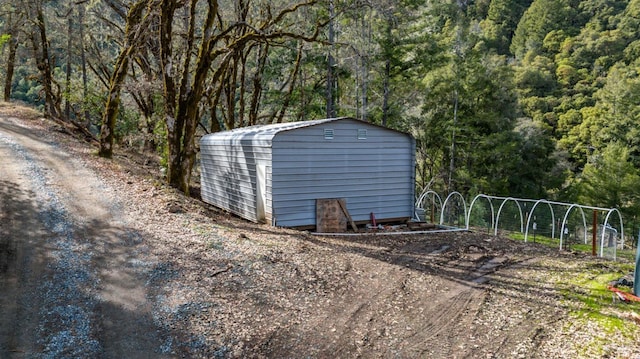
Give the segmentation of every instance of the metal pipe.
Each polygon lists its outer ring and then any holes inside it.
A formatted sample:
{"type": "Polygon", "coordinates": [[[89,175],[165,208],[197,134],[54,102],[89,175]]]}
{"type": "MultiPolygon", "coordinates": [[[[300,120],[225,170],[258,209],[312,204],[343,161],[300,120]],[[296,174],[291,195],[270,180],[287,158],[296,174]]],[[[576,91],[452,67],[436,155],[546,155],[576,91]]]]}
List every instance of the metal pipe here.
{"type": "Polygon", "coordinates": [[[595,208],[593,211],[593,215],[592,234],[592,256],[596,257],[596,251],[597,243],[596,245],[597,239],[596,241],[597,235],[597,211],[595,208]]]}
{"type": "Polygon", "coordinates": [[[413,231],[391,232],[383,232],[361,233],[350,233],[352,232],[344,233],[329,233],[311,232],[312,235],[319,236],[370,236],[393,235],[397,235],[420,234],[439,233],[460,232],[468,232],[469,230],[462,228],[454,228],[452,229],[433,230],[417,231],[413,231]]]}
{"type": "Polygon", "coordinates": [[[633,291],[636,296],[640,296],[640,273],[639,269],[640,265],[640,233],[639,231],[637,246],[636,262],[635,266],[634,275],[634,282],[633,291]]]}

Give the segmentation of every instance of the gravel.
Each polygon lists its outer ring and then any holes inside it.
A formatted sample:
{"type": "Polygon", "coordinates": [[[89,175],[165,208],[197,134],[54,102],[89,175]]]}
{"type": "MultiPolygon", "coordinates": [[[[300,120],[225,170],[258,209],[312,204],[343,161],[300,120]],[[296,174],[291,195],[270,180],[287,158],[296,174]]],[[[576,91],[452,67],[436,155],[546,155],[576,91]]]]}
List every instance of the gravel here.
{"type": "MultiPolygon", "coordinates": [[[[0,134],[0,142],[9,146],[16,157],[23,162],[24,174],[35,194],[35,201],[39,210],[38,216],[51,236],[43,238],[44,244],[49,250],[50,260],[48,266],[50,272],[38,291],[45,294],[45,301],[41,307],[38,339],[44,349],[42,353],[36,354],[33,358],[88,357],[96,357],[102,350],[99,341],[93,336],[94,328],[92,316],[97,302],[89,295],[98,285],[98,278],[89,265],[93,254],[74,235],[74,224],[61,200],[50,186],[44,169],[40,167],[23,147],[8,137],[0,134]]],[[[31,303],[22,303],[23,306],[31,303]]]]}

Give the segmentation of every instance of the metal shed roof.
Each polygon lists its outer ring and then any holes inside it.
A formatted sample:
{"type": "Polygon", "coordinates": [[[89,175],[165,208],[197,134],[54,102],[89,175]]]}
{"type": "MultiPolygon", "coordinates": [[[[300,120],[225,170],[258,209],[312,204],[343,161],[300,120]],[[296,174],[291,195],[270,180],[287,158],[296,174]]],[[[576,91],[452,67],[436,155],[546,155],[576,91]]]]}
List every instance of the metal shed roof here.
{"type": "Polygon", "coordinates": [[[361,122],[368,125],[383,128],[387,130],[404,134],[403,132],[377,125],[364,121],[349,117],[334,118],[294,122],[250,126],[227,131],[214,133],[203,136],[202,141],[206,142],[208,138],[212,139],[232,142],[241,141],[250,141],[255,145],[261,143],[268,145],[271,141],[278,133],[306,127],[310,127],[342,120],[349,120],[361,122]]]}

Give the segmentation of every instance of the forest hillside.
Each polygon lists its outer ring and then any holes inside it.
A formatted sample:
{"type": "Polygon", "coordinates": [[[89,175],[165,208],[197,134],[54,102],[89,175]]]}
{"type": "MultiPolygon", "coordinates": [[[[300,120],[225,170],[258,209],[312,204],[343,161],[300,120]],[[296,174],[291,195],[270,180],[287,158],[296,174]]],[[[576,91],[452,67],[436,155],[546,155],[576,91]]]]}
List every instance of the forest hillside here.
{"type": "Polygon", "coordinates": [[[198,151],[198,138],[206,133],[259,124],[349,116],[411,133],[417,141],[417,185],[444,193],[455,190],[469,196],[478,193],[579,202],[587,205],[620,208],[633,231],[640,204],[640,0],[488,0],[464,1],[400,0],[239,0],[220,2],[213,0],[85,0],[77,1],[35,0],[0,0],[0,83],[5,101],[18,101],[37,106],[50,117],[69,122],[99,143],[99,155],[109,158],[117,146],[129,146],[159,156],[168,184],[188,192],[198,151]]]}

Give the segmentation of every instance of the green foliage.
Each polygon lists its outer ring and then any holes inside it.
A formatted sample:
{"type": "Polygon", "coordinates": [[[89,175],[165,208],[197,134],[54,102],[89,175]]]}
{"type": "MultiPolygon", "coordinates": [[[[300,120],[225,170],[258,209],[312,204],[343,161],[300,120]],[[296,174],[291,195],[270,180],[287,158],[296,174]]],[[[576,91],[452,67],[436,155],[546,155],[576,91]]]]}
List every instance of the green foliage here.
{"type": "Polygon", "coordinates": [[[515,78],[515,83],[521,97],[530,97],[534,96],[538,97],[547,96],[553,94],[557,87],[557,83],[555,78],[556,66],[552,60],[544,56],[536,55],[538,56],[530,56],[523,61],[523,65],[516,67],[515,78]]]}
{"type": "Polygon", "coordinates": [[[44,105],[44,101],[41,95],[42,91],[42,87],[37,80],[37,78],[33,75],[28,67],[22,66],[16,68],[16,73],[14,77],[15,81],[13,87],[12,98],[33,106],[39,109],[42,109],[44,105]]]}
{"type": "Polygon", "coordinates": [[[531,0],[491,0],[486,18],[481,24],[490,47],[495,49],[500,54],[509,54],[509,48],[520,18],[525,11],[531,4],[531,0]]]}
{"type": "Polygon", "coordinates": [[[116,141],[121,142],[125,138],[134,134],[138,132],[139,125],[140,119],[140,114],[132,109],[127,108],[121,104],[120,110],[118,112],[118,120],[116,124],[115,133],[115,137],[116,141]]]}
{"type": "Polygon", "coordinates": [[[476,192],[508,193],[510,186],[509,174],[517,165],[517,140],[512,132],[516,115],[516,96],[512,79],[512,73],[504,57],[484,54],[479,46],[481,39],[459,27],[448,23],[442,31],[447,31],[441,39],[442,47],[450,49],[444,64],[430,72],[423,78],[422,85],[425,89],[422,111],[423,122],[415,125],[424,126],[425,131],[412,130],[418,137],[419,152],[440,155],[429,157],[429,163],[420,164],[430,167],[428,171],[437,179],[435,186],[444,188],[450,185],[456,190],[476,192]]]}
{"type": "Polygon", "coordinates": [[[489,200],[483,198],[479,198],[474,204],[472,210],[469,214],[469,226],[477,229],[482,228],[491,229],[493,224],[492,221],[492,214],[489,200]]]}
{"type": "Polygon", "coordinates": [[[83,97],[80,106],[80,110],[89,118],[86,118],[88,128],[92,133],[97,134],[99,133],[101,121],[103,116],[104,107],[106,102],[106,92],[99,89],[91,85],[88,90],[87,95],[83,97]]]}
{"type": "Polygon", "coordinates": [[[510,194],[516,193],[520,196],[528,198],[546,198],[547,189],[557,188],[564,180],[565,174],[561,168],[556,168],[558,161],[553,155],[555,147],[547,127],[540,123],[522,119],[515,129],[518,139],[518,144],[516,151],[519,161],[516,162],[516,166],[513,170],[518,172],[520,176],[510,176],[511,184],[509,190],[510,194]]]}
{"type": "MultiPolygon", "coordinates": [[[[336,83],[334,90],[337,114],[381,124],[384,116],[388,126],[411,133],[416,138],[417,180],[422,187],[430,183],[435,190],[453,189],[468,193],[484,192],[512,196],[590,200],[607,199],[613,195],[595,191],[604,188],[619,194],[620,201],[603,201],[621,206],[629,217],[640,215],[633,185],[611,188],[613,169],[603,161],[618,146],[627,149],[626,166],[621,170],[632,177],[640,164],[640,0],[479,0],[475,2],[410,0],[388,2],[335,2],[335,43],[328,47],[327,27],[320,28],[317,42],[292,37],[264,44],[259,42],[216,59],[209,68],[207,88],[196,107],[203,124],[209,128],[213,119],[222,125],[245,125],[251,113],[255,122],[286,121],[315,119],[326,116],[328,52],[334,56],[336,83]],[[223,69],[220,79],[210,82],[216,70],[223,69]],[[216,87],[221,84],[223,90],[216,100],[216,87]],[[300,48],[299,68],[295,73],[300,48]]],[[[61,2],[46,2],[45,13],[55,84],[76,115],[96,134],[103,114],[110,73],[123,39],[124,18],[102,1],[90,1],[71,5],[61,2]],[[78,21],[82,9],[85,37],[79,38],[80,21],[75,22],[68,40],[67,19],[57,15],[69,13],[78,21]],[[88,73],[86,90],[81,75],[81,49],[86,50],[88,73]],[[66,59],[71,60],[71,88],[66,89],[66,59]]],[[[166,167],[167,137],[161,114],[165,102],[162,94],[156,32],[144,32],[144,43],[139,52],[132,54],[132,64],[122,88],[122,105],[115,133],[121,139],[133,138],[143,128],[146,136],[153,131],[157,149],[166,167]],[[144,96],[150,93],[159,94],[153,102],[144,96]]],[[[44,105],[31,45],[27,42],[19,45],[12,97],[35,106],[44,105]]],[[[326,1],[283,16],[282,28],[293,34],[312,34],[317,22],[326,21],[329,13],[326,1]]],[[[268,13],[258,11],[269,6],[273,15],[284,5],[270,0],[249,6],[246,21],[251,24],[268,13]]],[[[222,27],[243,16],[231,4],[220,4],[222,27]]],[[[196,24],[204,20],[206,2],[198,1],[196,24]]],[[[187,56],[184,42],[175,42],[175,58],[187,56]]],[[[174,32],[187,35],[186,22],[175,20],[174,32]]],[[[226,39],[211,51],[223,51],[226,39]]],[[[186,10],[189,2],[178,2],[186,10]]],[[[198,25],[195,38],[201,39],[198,25]]],[[[238,33],[251,30],[238,28],[238,33]]]]}
{"type": "Polygon", "coordinates": [[[6,43],[11,39],[11,36],[8,34],[1,34],[0,37],[0,48],[2,48],[5,44],[6,43]]]}
{"type": "Polygon", "coordinates": [[[544,40],[548,33],[555,30],[565,30],[568,34],[576,31],[575,27],[571,26],[576,15],[576,11],[572,8],[569,0],[534,0],[531,4],[529,8],[525,11],[516,28],[510,48],[511,52],[519,58],[523,58],[527,52],[538,53],[542,50],[544,40]]]}
{"type": "Polygon", "coordinates": [[[582,203],[609,208],[619,208],[626,212],[633,210],[640,196],[640,172],[630,161],[628,148],[618,142],[612,142],[601,152],[596,152],[592,155],[590,160],[585,166],[580,179],[580,195],[579,199],[582,203]]]}

